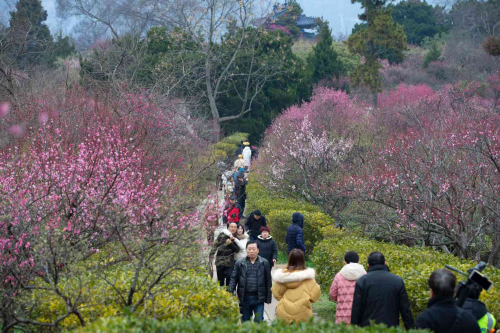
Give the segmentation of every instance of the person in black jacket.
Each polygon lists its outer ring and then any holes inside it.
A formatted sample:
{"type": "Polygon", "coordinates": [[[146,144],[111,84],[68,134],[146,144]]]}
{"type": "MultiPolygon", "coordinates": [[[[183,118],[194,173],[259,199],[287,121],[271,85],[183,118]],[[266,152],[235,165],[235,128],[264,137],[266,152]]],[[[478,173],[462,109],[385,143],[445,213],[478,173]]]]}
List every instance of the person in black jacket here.
{"type": "Polygon", "coordinates": [[[302,250],[305,254],[306,251],[304,239],[303,232],[304,219],[302,213],[295,212],[292,219],[293,223],[287,229],[286,238],[286,242],[288,246],[288,255],[295,248],[302,250]]]}
{"type": "Polygon", "coordinates": [[[238,202],[242,210],[241,212],[242,214],[244,213],[246,197],[246,189],[247,181],[245,178],[243,173],[241,173],[237,176],[237,180],[234,186],[234,192],[238,202]]]}
{"type": "Polygon", "coordinates": [[[272,268],[277,260],[277,256],[278,252],[276,243],[270,235],[270,229],[266,226],[260,228],[261,235],[259,235],[256,242],[257,242],[259,249],[259,255],[267,260],[272,268]]]}
{"type": "Polygon", "coordinates": [[[416,320],[416,328],[429,329],[437,333],[458,333],[462,332],[473,333],[477,333],[481,332],[478,324],[472,313],[458,307],[453,297],[456,284],[456,278],[454,274],[449,271],[444,269],[433,271],[429,279],[430,294],[431,298],[428,303],[428,308],[419,315],[416,320]]]}
{"type": "Polygon", "coordinates": [[[267,226],[267,222],[266,217],[262,214],[260,210],[255,210],[257,211],[252,212],[247,219],[245,226],[248,232],[250,237],[250,241],[256,241],[259,235],[261,235],[261,227],[265,227],[267,226]]]}
{"type": "Polygon", "coordinates": [[[474,316],[482,332],[490,333],[494,329],[496,324],[496,320],[492,314],[488,313],[487,309],[485,304],[479,300],[480,295],[483,289],[481,286],[475,283],[473,283],[468,286],[468,293],[467,297],[461,309],[471,312],[474,316]]]}
{"type": "Polygon", "coordinates": [[[229,222],[227,229],[233,236],[229,237],[223,231],[219,234],[209,254],[209,262],[211,267],[214,255],[217,252],[215,263],[217,271],[217,276],[220,286],[228,286],[229,284],[235,263],[234,258],[234,253],[239,252],[239,248],[235,241],[237,228],[237,222],[229,222]]]}
{"type": "Polygon", "coordinates": [[[246,321],[250,320],[251,316],[255,315],[254,322],[259,322],[263,321],[264,307],[264,303],[271,304],[271,289],[272,283],[270,264],[267,260],[259,256],[259,248],[257,243],[249,241],[246,246],[247,252],[247,257],[236,262],[233,273],[230,280],[229,291],[232,295],[236,289],[240,304],[240,312],[242,316],[242,321],[246,321]]]}
{"type": "Polygon", "coordinates": [[[411,310],[408,297],[404,283],[400,277],[390,273],[389,269],[386,265],[385,259],[382,253],[378,252],[372,252],[368,258],[368,273],[357,280],[355,287],[354,297],[351,316],[351,323],[361,326],[369,326],[371,321],[377,323],[383,323],[390,327],[394,327],[399,325],[399,314],[401,314],[406,329],[414,328],[414,321],[411,310]]]}

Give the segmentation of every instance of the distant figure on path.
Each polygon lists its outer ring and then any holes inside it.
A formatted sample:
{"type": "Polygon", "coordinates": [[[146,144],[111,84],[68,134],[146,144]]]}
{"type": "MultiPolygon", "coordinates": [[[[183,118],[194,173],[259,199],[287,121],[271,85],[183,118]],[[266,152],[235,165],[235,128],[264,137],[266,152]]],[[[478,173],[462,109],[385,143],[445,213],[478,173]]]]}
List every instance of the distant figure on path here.
{"type": "Polygon", "coordinates": [[[242,154],[242,152],[244,148],[243,142],[245,141],[241,141],[236,150],[235,151],[235,156],[237,156],[241,154],[242,154]]]}
{"type": "Polygon", "coordinates": [[[288,246],[288,254],[294,249],[301,249],[305,254],[306,250],[304,240],[303,231],[304,219],[302,213],[294,212],[292,220],[292,224],[287,229],[286,238],[286,242],[288,246]]]}
{"type": "Polygon", "coordinates": [[[366,272],[363,266],[359,264],[359,255],[353,251],[345,253],[344,260],[345,258],[345,264],[338,274],[337,273],[332,283],[329,294],[330,300],[337,302],[335,323],[339,323],[344,322],[350,325],[351,319],[351,315],[356,281],[367,273],[366,272]]]}
{"type": "Polygon", "coordinates": [[[231,274],[232,274],[235,262],[234,258],[234,254],[238,252],[239,248],[235,241],[237,228],[237,224],[233,222],[228,223],[227,232],[221,232],[217,238],[210,252],[209,257],[210,266],[212,264],[214,255],[217,253],[215,261],[215,264],[217,272],[217,276],[220,286],[228,286],[230,281],[231,274]]]}
{"type": "Polygon", "coordinates": [[[243,155],[239,154],[241,155],[238,155],[238,159],[234,162],[234,166],[233,168],[236,173],[240,168],[245,168],[245,163],[243,159],[243,155]]]}
{"type": "Polygon", "coordinates": [[[454,274],[444,268],[433,272],[429,279],[430,296],[431,298],[428,303],[428,308],[419,315],[416,320],[416,328],[429,329],[436,333],[481,333],[480,328],[474,316],[471,312],[457,307],[454,297],[453,298],[456,285],[456,278],[454,274]]]}
{"type": "Polygon", "coordinates": [[[252,152],[248,142],[244,142],[244,145],[245,147],[242,152],[243,158],[245,165],[244,165],[247,170],[249,170],[251,162],[252,152]]]}
{"type": "Polygon", "coordinates": [[[273,276],[274,283],[271,290],[274,296],[279,302],[276,311],[277,318],[284,320],[289,323],[304,321],[308,321],[313,315],[311,304],[316,302],[319,298],[321,294],[320,287],[315,280],[315,271],[311,268],[306,268],[304,253],[298,249],[293,249],[290,253],[287,268],[276,270],[273,276]]]}
{"type": "Polygon", "coordinates": [[[223,188],[223,180],[222,176],[224,172],[225,172],[227,167],[225,163],[221,160],[217,162],[216,167],[217,174],[216,187],[220,190],[224,189],[223,188]]]}
{"type": "Polygon", "coordinates": [[[260,210],[255,210],[254,212],[250,213],[250,214],[247,219],[245,226],[249,233],[250,239],[252,241],[256,241],[258,236],[261,235],[261,227],[263,227],[267,226],[267,221],[265,215],[262,214],[260,210]]]}
{"type": "Polygon", "coordinates": [[[414,327],[414,322],[404,282],[400,277],[390,273],[389,269],[386,264],[383,254],[379,252],[372,252],[368,258],[368,273],[360,278],[356,283],[351,316],[351,323],[361,326],[369,326],[371,321],[377,323],[383,323],[390,327],[394,327],[399,326],[399,315],[401,314],[405,328],[409,329],[414,327]]]}
{"type": "Polygon", "coordinates": [[[258,255],[259,251],[258,244],[254,242],[248,242],[246,246],[247,253],[247,257],[236,262],[229,286],[229,291],[232,295],[236,289],[240,304],[240,312],[242,316],[242,321],[249,321],[254,314],[254,322],[262,322],[264,313],[264,303],[270,304],[272,299],[271,288],[272,283],[271,270],[268,261],[258,255]]]}
{"type": "Polygon", "coordinates": [[[237,199],[238,203],[241,208],[242,216],[243,214],[245,209],[246,197],[246,189],[247,181],[245,178],[243,173],[240,173],[237,177],[237,181],[234,186],[234,193],[237,199]]]}
{"type": "Polygon", "coordinates": [[[272,238],[270,234],[270,229],[266,226],[260,228],[261,234],[257,239],[257,243],[259,246],[260,256],[266,259],[269,263],[272,269],[277,260],[278,251],[276,243],[272,238]]]}
{"type": "Polygon", "coordinates": [[[241,218],[243,213],[242,209],[239,204],[238,204],[235,196],[231,195],[229,198],[230,202],[229,203],[225,208],[223,218],[224,223],[233,222],[239,223],[240,218],[241,218]]]}

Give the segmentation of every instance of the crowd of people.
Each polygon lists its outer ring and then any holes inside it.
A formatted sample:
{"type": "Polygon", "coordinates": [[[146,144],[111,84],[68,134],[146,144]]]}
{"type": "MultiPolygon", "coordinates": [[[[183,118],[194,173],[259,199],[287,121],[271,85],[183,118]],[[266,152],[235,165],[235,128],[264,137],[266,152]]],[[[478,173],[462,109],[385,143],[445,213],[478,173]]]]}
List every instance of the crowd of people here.
{"type": "MultiPolygon", "coordinates": [[[[320,286],[315,280],[315,270],[306,267],[305,254],[306,250],[303,231],[304,219],[302,213],[296,212],[291,216],[291,224],[287,229],[286,237],[288,261],[284,268],[271,271],[278,257],[278,248],[270,233],[266,218],[259,210],[251,212],[247,217],[243,216],[245,195],[240,189],[246,185],[252,155],[245,155],[245,149],[250,148],[246,141],[236,153],[240,155],[234,164],[232,177],[225,177],[224,187],[228,184],[227,179],[235,179],[233,192],[226,188],[228,199],[223,219],[227,226],[218,236],[209,255],[210,265],[215,255],[215,264],[219,283],[231,293],[236,293],[240,303],[240,312],[242,321],[253,320],[259,322],[264,321],[264,304],[270,304],[273,296],[277,300],[276,317],[289,323],[307,321],[313,316],[311,304],[317,301],[321,294],[320,286]]],[[[348,251],[344,257],[344,266],[335,276],[330,287],[329,296],[330,300],[336,302],[336,322],[368,327],[373,323],[382,323],[390,327],[399,326],[401,317],[406,329],[415,328],[428,329],[436,333],[494,333],[496,324],[495,317],[487,311],[485,304],[478,300],[483,288],[473,283],[468,289],[468,297],[462,307],[457,306],[454,296],[457,284],[455,275],[447,269],[436,270],[430,276],[428,281],[430,296],[427,309],[414,319],[403,279],[391,273],[383,253],[377,252],[370,253],[367,262],[367,272],[359,262],[359,255],[354,251],[348,251]]]]}

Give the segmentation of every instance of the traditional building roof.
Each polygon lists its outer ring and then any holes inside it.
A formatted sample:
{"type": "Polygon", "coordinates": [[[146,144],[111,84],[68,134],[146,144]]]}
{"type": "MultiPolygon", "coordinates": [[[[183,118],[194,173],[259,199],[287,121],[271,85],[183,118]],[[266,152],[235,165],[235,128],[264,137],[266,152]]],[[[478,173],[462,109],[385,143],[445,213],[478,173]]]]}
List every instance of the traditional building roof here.
{"type": "Polygon", "coordinates": [[[317,19],[313,17],[309,17],[304,15],[301,15],[297,20],[297,24],[296,22],[297,27],[302,28],[300,29],[306,28],[310,28],[314,26],[316,26],[316,21],[317,19]]]}

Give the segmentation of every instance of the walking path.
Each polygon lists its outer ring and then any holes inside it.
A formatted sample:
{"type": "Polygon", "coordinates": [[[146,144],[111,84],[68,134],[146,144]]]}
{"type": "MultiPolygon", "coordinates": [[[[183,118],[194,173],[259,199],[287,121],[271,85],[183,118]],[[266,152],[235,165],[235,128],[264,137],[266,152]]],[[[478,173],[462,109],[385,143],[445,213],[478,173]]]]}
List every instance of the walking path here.
{"type": "MultiPolygon", "coordinates": [[[[268,322],[275,320],[276,316],[276,309],[278,302],[273,295],[271,304],[265,304],[264,311],[264,320],[268,322]]],[[[221,217],[219,220],[219,224],[218,228],[214,231],[214,238],[215,240],[218,236],[226,227],[223,222],[221,217]]],[[[222,191],[218,192],[219,203],[219,207],[222,207],[224,204],[224,196],[222,191]]],[[[272,272],[278,269],[285,267],[285,264],[277,264],[273,267],[272,272]]],[[[214,281],[217,281],[217,278],[215,266],[213,268],[214,273],[213,276],[214,281]]]]}

